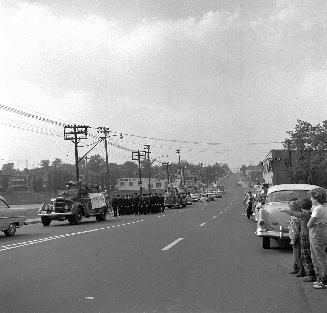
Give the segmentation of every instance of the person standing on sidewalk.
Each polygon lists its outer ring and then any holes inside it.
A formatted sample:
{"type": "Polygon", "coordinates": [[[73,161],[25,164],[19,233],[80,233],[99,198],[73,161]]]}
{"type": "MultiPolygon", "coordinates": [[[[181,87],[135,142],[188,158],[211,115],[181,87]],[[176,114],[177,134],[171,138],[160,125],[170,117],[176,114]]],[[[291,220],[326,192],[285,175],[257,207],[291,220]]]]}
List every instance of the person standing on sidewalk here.
{"type": "Polygon", "coordinates": [[[307,225],[309,232],[309,236],[311,253],[311,257],[316,274],[317,280],[316,284],[315,282],[312,288],[319,289],[326,289],[327,281],[327,261],[326,257],[327,239],[327,213],[326,196],[326,192],[322,188],[318,188],[310,191],[309,193],[312,203],[312,213],[309,221],[307,225]]]}

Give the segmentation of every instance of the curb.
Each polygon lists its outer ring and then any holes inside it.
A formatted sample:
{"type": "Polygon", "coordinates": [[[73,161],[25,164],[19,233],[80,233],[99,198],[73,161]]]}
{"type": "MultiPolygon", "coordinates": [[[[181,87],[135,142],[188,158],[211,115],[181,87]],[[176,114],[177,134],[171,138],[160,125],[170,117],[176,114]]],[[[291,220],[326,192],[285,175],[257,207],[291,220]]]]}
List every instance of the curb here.
{"type": "Polygon", "coordinates": [[[27,225],[41,223],[41,219],[27,219],[26,222],[27,225]]]}

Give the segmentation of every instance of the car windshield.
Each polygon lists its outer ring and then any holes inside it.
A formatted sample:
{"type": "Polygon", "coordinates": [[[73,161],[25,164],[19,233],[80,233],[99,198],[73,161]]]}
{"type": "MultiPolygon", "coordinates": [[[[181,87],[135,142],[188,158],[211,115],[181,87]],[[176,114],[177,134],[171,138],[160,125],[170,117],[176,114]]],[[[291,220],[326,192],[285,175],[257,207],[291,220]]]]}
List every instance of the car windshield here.
{"type": "Polygon", "coordinates": [[[282,190],[280,191],[276,191],[269,194],[268,193],[267,199],[267,203],[272,202],[287,202],[293,198],[295,198],[299,200],[301,200],[309,197],[308,192],[308,190],[282,190]]]}

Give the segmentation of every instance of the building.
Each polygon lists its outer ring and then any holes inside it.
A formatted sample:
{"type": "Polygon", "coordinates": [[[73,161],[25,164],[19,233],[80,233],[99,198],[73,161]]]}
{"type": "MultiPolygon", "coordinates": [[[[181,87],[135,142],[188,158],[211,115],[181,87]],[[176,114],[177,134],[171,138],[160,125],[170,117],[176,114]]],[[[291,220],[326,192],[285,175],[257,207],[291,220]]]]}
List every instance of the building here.
{"type": "Polygon", "coordinates": [[[0,191],[5,192],[25,191],[29,191],[30,190],[28,182],[28,179],[26,175],[18,175],[6,174],[2,171],[0,171],[0,191]]]}
{"type": "Polygon", "coordinates": [[[304,172],[305,172],[308,178],[311,170],[313,169],[306,165],[309,165],[313,163],[315,159],[320,158],[326,158],[326,151],[309,151],[287,150],[271,150],[262,163],[263,169],[263,177],[265,182],[271,185],[291,183],[306,183],[308,179],[304,177],[302,177],[297,174],[300,168],[304,172]]]}
{"type": "MultiPolygon", "coordinates": [[[[138,193],[140,189],[139,182],[139,178],[118,178],[116,183],[115,190],[122,193],[133,193],[137,192],[138,193]]],[[[167,181],[166,179],[162,180],[157,179],[155,178],[151,178],[150,181],[150,188],[152,193],[162,193],[166,191],[168,187],[167,181]]],[[[142,182],[143,192],[147,194],[149,187],[149,179],[147,178],[142,178],[142,182]]]]}

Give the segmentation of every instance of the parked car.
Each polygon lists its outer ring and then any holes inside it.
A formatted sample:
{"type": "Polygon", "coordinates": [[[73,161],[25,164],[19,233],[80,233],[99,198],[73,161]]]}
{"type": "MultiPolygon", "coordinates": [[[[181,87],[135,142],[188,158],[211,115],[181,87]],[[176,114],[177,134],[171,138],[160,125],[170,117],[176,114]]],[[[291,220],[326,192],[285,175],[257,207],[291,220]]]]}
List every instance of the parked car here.
{"type": "Polygon", "coordinates": [[[283,246],[284,242],[289,240],[289,232],[288,227],[290,220],[290,216],[281,211],[288,208],[288,201],[294,198],[301,200],[309,196],[308,191],[319,187],[314,185],[304,184],[282,184],[273,186],[268,189],[265,205],[263,205],[258,213],[256,235],[262,238],[262,246],[265,250],[270,248],[270,240],[271,238],[279,240],[280,246],[283,246]]]}
{"type": "Polygon", "coordinates": [[[66,190],[58,189],[56,197],[52,198],[48,204],[44,203],[39,210],[38,214],[41,218],[41,221],[44,226],[49,226],[52,220],[68,220],[70,224],[79,225],[83,217],[89,218],[90,217],[95,216],[97,221],[105,221],[106,219],[108,209],[104,193],[100,190],[99,186],[94,186],[83,184],[80,182],[69,181],[66,185],[66,190]]]}
{"type": "Polygon", "coordinates": [[[199,200],[196,194],[192,194],[192,192],[190,195],[192,203],[193,202],[197,202],[199,200]]]}
{"type": "Polygon", "coordinates": [[[200,200],[202,202],[209,202],[210,201],[207,195],[207,193],[201,193],[200,200]]]}
{"type": "Polygon", "coordinates": [[[11,209],[8,204],[4,198],[0,196],[0,230],[7,236],[14,236],[16,232],[16,229],[19,228],[25,224],[26,224],[26,216],[20,216],[20,210],[11,209]]]}
{"type": "Polygon", "coordinates": [[[212,192],[208,192],[207,195],[207,196],[210,202],[211,201],[215,201],[215,199],[212,192]]]}
{"type": "Polygon", "coordinates": [[[189,192],[186,196],[187,204],[190,205],[194,202],[193,201],[190,193],[189,192]]]}

